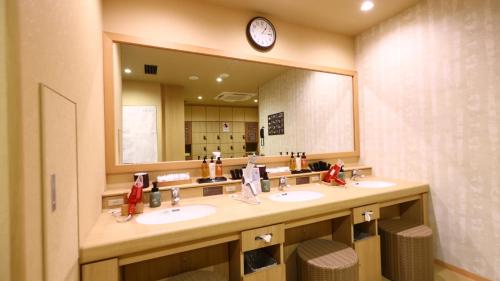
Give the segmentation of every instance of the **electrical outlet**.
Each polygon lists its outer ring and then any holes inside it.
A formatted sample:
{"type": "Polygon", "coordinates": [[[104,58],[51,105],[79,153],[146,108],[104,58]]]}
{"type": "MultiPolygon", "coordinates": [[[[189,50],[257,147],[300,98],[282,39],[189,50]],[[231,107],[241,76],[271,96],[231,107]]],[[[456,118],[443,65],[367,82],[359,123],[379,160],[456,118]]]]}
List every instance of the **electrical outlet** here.
{"type": "Polygon", "coordinates": [[[226,192],[229,193],[235,192],[237,188],[235,187],[237,186],[231,185],[227,185],[226,188],[226,192]]]}
{"type": "Polygon", "coordinates": [[[123,198],[118,198],[116,199],[109,199],[108,202],[108,206],[110,207],[123,205],[124,203],[124,202],[123,198]]]}

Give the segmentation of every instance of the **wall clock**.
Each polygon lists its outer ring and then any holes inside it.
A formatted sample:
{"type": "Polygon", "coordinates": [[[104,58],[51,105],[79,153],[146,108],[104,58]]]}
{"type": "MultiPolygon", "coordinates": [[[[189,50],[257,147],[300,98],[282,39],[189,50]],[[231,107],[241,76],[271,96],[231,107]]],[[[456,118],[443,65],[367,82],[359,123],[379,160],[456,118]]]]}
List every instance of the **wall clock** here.
{"type": "Polygon", "coordinates": [[[274,27],[271,22],[267,19],[262,17],[256,17],[251,19],[248,24],[246,30],[247,38],[252,46],[259,50],[263,51],[267,51],[271,49],[274,45],[276,41],[276,31],[274,27]]]}

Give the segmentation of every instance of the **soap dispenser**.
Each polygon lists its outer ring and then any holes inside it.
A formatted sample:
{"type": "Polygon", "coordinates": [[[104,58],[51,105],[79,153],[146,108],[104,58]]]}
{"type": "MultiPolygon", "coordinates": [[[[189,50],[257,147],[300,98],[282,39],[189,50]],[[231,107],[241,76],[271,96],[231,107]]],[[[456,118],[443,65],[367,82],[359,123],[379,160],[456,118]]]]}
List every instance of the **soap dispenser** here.
{"type": "Polygon", "coordinates": [[[221,161],[220,157],[217,157],[216,166],[216,177],[222,177],[223,175],[222,161],[221,161]]]}
{"type": "Polygon", "coordinates": [[[301,165],[302,169],[307,170],[308,165],[307,160],[305,153],[304,151],[302,154],[301,161],[301,165]]]}
{"type": "Polygon", "coordinates": [[[205,156],[202,163],[201,168],[202,178],[208,178],[209,176],[209,169],[207,161],[206,162],[207,157],[205,156]]]}
{"type": "Polygon", "coordinates": [[[300,152],[297,152],[295,160],[296,164],[295,162],[295,170],[299,172],[301,171],[301,159],[300,152]]]}
{"type": "Polygon", "coordinates": [[[216,165],[214,161],[213,162],[213,157],[212,155],[210,163],[208,164],[209,168],[209,175],[210,179],[214,179],[215,178],[216,170],[216,165]]]}
{"type": "Polygon", "coordinates": [[[153,187],[150,193],[149,200],[149,207],[152,208],[159,207],[161,204],[161,193],[158,188],[157,185],[158,184],[155,180],[155,182],[153,182],[153,187]]]}
{"type": "Polygon", "coordinates": [[[295,159],[294,154],[295,153],[291,152],[291,156],[289,166],[290,171],[294,171],[296,166],[296,162],[295,159]]]}

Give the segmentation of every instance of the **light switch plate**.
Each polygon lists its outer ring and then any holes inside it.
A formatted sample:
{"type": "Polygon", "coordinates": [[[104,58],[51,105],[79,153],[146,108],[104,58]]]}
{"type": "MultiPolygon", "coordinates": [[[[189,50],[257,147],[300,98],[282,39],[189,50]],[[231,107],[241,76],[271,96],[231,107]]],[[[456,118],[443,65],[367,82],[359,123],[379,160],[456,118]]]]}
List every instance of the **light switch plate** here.
{"type": "Polygon", "coordinates": [[[124,202],[123,198],[118,198],[116,199],[109,199],[108,202],[108,206],[110,207],[123,205],[124,203],[124,202]]]}

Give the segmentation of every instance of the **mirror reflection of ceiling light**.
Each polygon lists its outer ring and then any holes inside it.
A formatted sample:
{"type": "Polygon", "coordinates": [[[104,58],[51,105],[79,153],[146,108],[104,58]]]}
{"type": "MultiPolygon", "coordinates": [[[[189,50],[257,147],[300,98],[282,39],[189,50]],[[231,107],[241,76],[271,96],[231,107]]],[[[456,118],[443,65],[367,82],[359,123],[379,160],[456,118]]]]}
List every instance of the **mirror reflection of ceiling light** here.
{"type": "Polygon", "coordinates": [[[374,3],[371,1],[364,1],[362,4],[360,9],[365,12],[369,11],[374,8],[374,3]]]}
{"type": "Polygon", "coordinates": [[[199,77],[195,75],[191,75],[193,76],[189,76],[188,79],[194,81],[199,80],[199,77]]]}
{"type": "Polygon", "coordinates": [[[202,96],[198,96],[197,98],[198,100],[202,100],[204,98],[202,96]]]}
{"type": "Polygon", "coordinates": [[[254,102],[257,103],[258,103],[258,99],[254,99],[254,102]]]}
{"type": "Polygon", "coordinates": [[[218,78],[217,76],[216,81],[219,83],[223,81],[223,78],[219,77],[218,78]]]}
{"type": "Polygon", "coordinates": [[[125,68],[124,71],[124,73],[128,74],[132,73],[132,70],[129,68],[125,68]]]}
{"type": "Polygon", "coordinates": [[[226,73],[223,73],[219,75],[220,78],[225,79],[229,77],[230,75],[226,73]]]}

